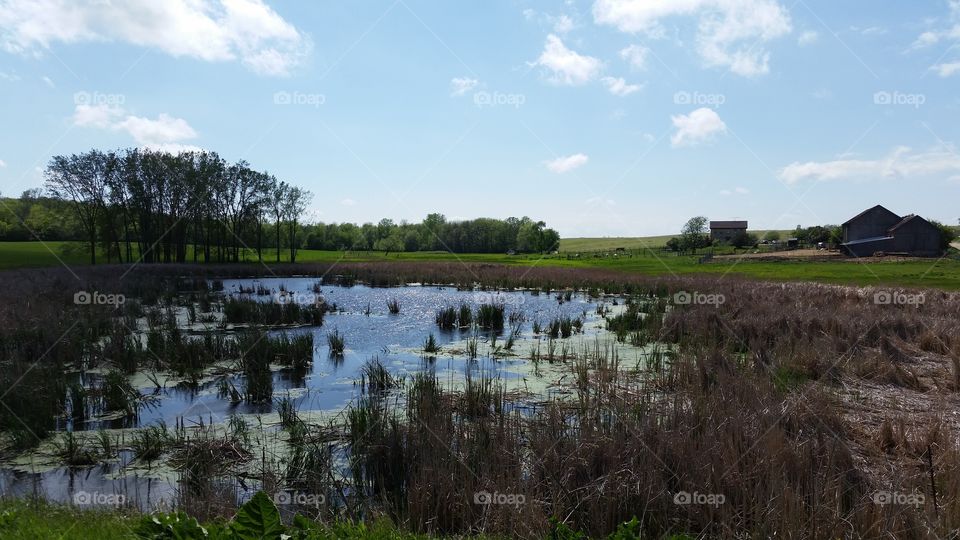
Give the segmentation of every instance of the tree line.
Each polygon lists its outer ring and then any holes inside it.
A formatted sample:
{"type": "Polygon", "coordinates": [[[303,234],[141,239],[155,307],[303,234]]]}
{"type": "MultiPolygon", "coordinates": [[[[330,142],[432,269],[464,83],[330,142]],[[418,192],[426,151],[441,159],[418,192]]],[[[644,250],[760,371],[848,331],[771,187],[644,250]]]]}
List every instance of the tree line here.
{"type": "Polygon", "coordinates": [[[228,262],[242,260],[251,249],[260,260],[272,257],[281,261],[281,250],[289,250],[289,260],[296,261],[298,249],[381,251],[447,251],[461,253],[549,252],[559,247],[559,233],[528,217],[500,219],[483,218],[449,222],[443,214],[431,213],[420,223],[394,222],[386,218],[377,223],[301,223],[313,194],[250,167],[246,161],[230,164],[212,151],[172,153],[142,149],[108,151],[92,150],[78,154],[53,156],[44,173],[46,190],[30,189],[17,198],[0,199],[0,240],[83,240],[91,263],[105,262],[228,262]]]}
{"type": "MultiPolygon", "coordinates": [[[[259,257],[263,257],[263,232],[265,223],[272,220],[277,237],[283,228],[290,237],[290,260],[296,260],[298,222],[310,202],[310,192],[278,180],[268,173],[253,170],[245,160],[230,164],[214,152],[204,151],[173,153],[136,148],[112,152],[93,150],[78,154],[53,156],[45,171],[45,186],[53,197],[70,202],[88,246],[91,264],[97,263],[98,246],[110,262],[186,262],[189,256],[193,261],[216,262],[240,261],[241,250],[252,240],[259,257]]],[[[279,240],[276,244],[276,259],[280,260],[279,240]]]]}
{"type": "Polygon", "coordinates": [[[398,224],[386,218],[376,224],[368,223],[360,225],[350,223],[332,224],[320,223],[304,227],[307,248],[323,250],[370,250],[390,252],[413,251],[448,251],[458,253],[532,253],[552,251],[558,249],[560,236],[555,230],[547,228],[543,221],[534,221],[528,217],[503,219],[481,218],[463,221],[448,221],[443,214],[431,213],[419,224],[402,222],[398,224]]]}

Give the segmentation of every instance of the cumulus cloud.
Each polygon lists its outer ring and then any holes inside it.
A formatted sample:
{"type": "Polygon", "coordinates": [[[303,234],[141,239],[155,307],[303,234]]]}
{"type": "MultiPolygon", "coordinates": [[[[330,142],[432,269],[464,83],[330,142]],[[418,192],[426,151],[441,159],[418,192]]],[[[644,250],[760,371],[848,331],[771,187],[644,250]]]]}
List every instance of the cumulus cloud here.
{"type": "Polygon", "coordinates": [[[611,94],[621,97],[623,97],[638,91],[642,89],[642,85],[634,84],[629,84],[622,78],[604,77],[600,80],[611,94]]]}
{"type": "Polygon", "coordinates": [[[935,65],[931,69],[937,72],[940,77],[944,78],[949,77],[959,72],[960,72],[960,62],[950,62],[935,65]]]}
{"type": "Polygon", "coordinates": [[[133,138],[137,145],[142,147],[173,152],[197,150],[195,146],[184,144],[185,141],[197,138],[197,133],[185,120],[162,113],[153,119],[127,114],[123,108],[117,105],[99,104],[81,104],[76,106],[72,120],[73,124],[79,127],[87,127],[126,132],[133,138]]]}
{"type": "Polygon", "coordinates": [[[649,49],[643,46],[632,44],[619,51],[620,57],[636,69],[645,69],[647,58],[649,54],[649,49]]]}
{"type": "Polygon", "coordinates": [[[0,159],[0,168],[6,168],[7,166],[6,162],[4,160],[0,159]]]}
{"type": "Polygon", "coordinates": [[[810,45],[817,42],[819,38],[819,34],[815,31],[803,31],[798,38],[797,43],[801,46],[805,46],[810,45]]]}
{"type": "Polygon", "coordinates": [[[709,108],[699,108],[686,115],[671,116],[676,131],[671,137],[672,147],[692,146],[709,141],[719,135],[726,133],[727,127],[716,112],[709,108]]]}
{"type": "Polygon", "coordinates": [[[814,161],[790,163],[779,172],[780,179],[790,184],[798,183],[805,180],[824,181],[844,180],[861,181],[884,179],[915,178],[942,175],[954,176],[960,171],[960,157],[951,147],[940,146],[924,152],[916,152],[905,146],[900,146],[891,151],[887,156],[874,160],[858,159],[842,159],[819,162],[814,161]]]}
{"type": "Polygon", "coordinates": [[[159,50],[174,57],[186,57],[212,62],[238,61],[255,73],[271,76],[285,76],[302,61],[311,49],[310,39],[261,0],[129,0],[106,4],[100,0],[7,0],[0,5],[0,47],[9,52],[36,55],[58,43],[69,44],[93,42],[120,42],[159,50]]]}
{"type": "Polygon", "coordinates": [[[575,26],[573,20],[569,16],[565,15],[561,15],[554,18],[553,21],[553,28],[555,33],[560,34],[564,34],[572,30],[575,26]]]}
{"type": "Polygon", "coordinates": [[[580,153],[559,157],[553,160],[545,161],[544,164],[550,171],[561,174],[571,171],[584,165],[588,162],[589,159],[587,155],[580,153]]]}
{"type": "Polygon", "coordinates": [[[769,73],[769,53],[762,44],[792,32],[791,22],[787,10],[775,0],[596,0],[593,6],[593,14],[595,23],[614,26],[621,31],[631,33],[644,32],[650,35],[664,34],[661,20],[672,17],[696,17],[698,27],[696,37],[697,51],[708,67],[721,67],[741,76],[754,76],[769,73]]]}
{"type": "Polygon", "coordinates": [[[349,198],[345,198],[340,201],[341,206],[355,206],[357,202],[353,199],[349,198]]]}
{"type": "Polygon", "coordinates": [[[582,85],[595,79],[602,72],[603,64],[599,59],[580,54],[566,47],[560,38],[554,34],[549,34],[547,38],[544,49],[539,58],[532,64],[546,68],[550,73],[547,79],[556,84],[565,85],[582,85]]]}
{"type": "Polygon", "coordinates": [[[477,86],[479,81],[475,79],[464,77],[460,78],[454,78],[450,80],[451,96],[462,96],[477,86]]]}

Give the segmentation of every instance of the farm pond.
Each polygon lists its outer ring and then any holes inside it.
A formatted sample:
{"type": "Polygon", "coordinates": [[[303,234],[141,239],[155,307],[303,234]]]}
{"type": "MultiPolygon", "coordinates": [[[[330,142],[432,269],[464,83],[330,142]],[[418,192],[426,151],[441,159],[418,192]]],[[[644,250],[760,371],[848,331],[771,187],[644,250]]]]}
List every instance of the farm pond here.
{"type": "MultiPolygon", "coordinates": [[[[91,365],[71,373],[67,404],[52,433],[37,448],[0,462],[0,493],[7,497],[41,496],[52,501],[89,505],[126,505],[146,511],[177,506],[190,455],[177,451],[177,443],[201,432],[214,436],[230,434],[247,442],[217,474],[229,480],[239,502],[258,489],[265,464],[281,470],[290,460],[290,418],[325,428],[333,439],[348,410],[375,390],[394,400],[403,400],[412,377],[428,375],[449,392],[460,391],[479,379],[500,389],[504,405],[523,414],[550,400],[571,398],[575,381],[572,363],[601,356],[621,370],[640,372],[648,362],[669,356],[669,349],[634,332],[612,329],[611,318],[662,316],[666,304],[654,298],[644,301],[595,293],[529,290],[459,290],[455,287],[417,284],[386,288],[329,283],[306,277],[211,280],[207,291],[179,293],[176,301],[152,306],[132,298],[114,317],[125,344],[115,356],[135,356],[140,359],[120,377],[114,365],[91,365]],[[117,391],[110,381],[119,377],[124,406],[104,406],[117,391]],[[189,369],[168,359],[167,355],[196,355],[189,369]],[[257,372],[247,356],[267,358],[257,372]],[[295,309],[294,318],[270,314],[295,309]],[[160,342],[178,342],[181,348],[161,347],[160,342]]],[[[117,350],[104,341],[103,350],[117,350]]]]}

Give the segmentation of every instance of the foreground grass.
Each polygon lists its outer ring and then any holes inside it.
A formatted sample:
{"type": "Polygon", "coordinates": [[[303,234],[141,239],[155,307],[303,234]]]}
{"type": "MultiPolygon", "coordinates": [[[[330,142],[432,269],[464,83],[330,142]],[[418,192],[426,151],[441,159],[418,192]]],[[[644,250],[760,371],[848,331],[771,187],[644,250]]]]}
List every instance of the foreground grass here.
{"type": "MultiPolygon", "coordinates": [[[[727,276],[738,276],[777,281],[806,281],[861,286],[903,286],[939,288],[949,290],[960,290],[960,261],[956,254],[940,259],[921,259],[905,261],[854,261],[842,259],[828,261],[792,260],[777,261],[721,259],[701,264],[699,255],[680,255],[656,250],[634,251],[614,257],[584,254],[577,259],[566,253],[544,255],[458,254],[443,252],[384,253],[380,252],[350,252],[303,250],[298,253],[298,262],[306,263],[393,262],[443,262],[488,263],[529,266],[551,266],[581,268],[601,268],[635,274],[658,276],[709,275],[721,279],[727,276]]],[[[87,264],[88,258],[78,243],[60,242],[0,242],[0,269],[65,265],[69,267],[87,264]]],[[[246,249],[243,258],[250,263],[259,261],[255,251],[246,249]]],[[[264,252],[262,262],[270,265],[275,259],[275,252],[264,252]]],[[[283,251],[280,262],[289,262],[289,254],[283,251]]]]}
{"type": "MultiPolygon", "coordinates": [[[[71,540],[144,538],[136,534],[139,525],[144,518],[142,514],[128,510],[98,510],[90,509],[80,510],[70,506],[38,501],[30,501],[18,499],[0,499],[0,539],[56,539],[71,540]]],[[[368,525],[343,523],[319,529],[308,538],[320,540],[330,539],[415,540],[438,538],[412,534],[399,530],[387,521],[383,520],[368,525]]],[[[488,537],[475,536],[470,538],[481,540],[488,537]]],[[[188,539],[193,537],[185,536],[180,538],[188,539]]]]}

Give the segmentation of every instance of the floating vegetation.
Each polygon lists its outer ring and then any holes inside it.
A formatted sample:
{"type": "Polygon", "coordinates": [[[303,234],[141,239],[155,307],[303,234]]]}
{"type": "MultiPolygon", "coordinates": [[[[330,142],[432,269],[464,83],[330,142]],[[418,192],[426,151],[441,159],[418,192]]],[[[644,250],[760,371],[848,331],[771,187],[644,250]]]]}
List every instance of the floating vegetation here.
{"type": "Polygon", "coordinates": [[[329,354],[333,357],[342,357],[345,350],[345,340],[343,335],[336,329],[331,333],[327,333],[327,340],[329,348],[329,354]]]}
{"type": "Polygon", "coordinates": [[[441,348],[432,332],[430,333],[424,342],[423,348],[423,352],[429,354],[435,354],[439,352],[441,348]]]}
{"type": "Polygon", "coordinates": [[[504,326],[505,306],[501,303],[495,304],[481,304],[477,309],[475,319],[478,327],[485,330],[498,331],[503,330],[504,326]]]}

